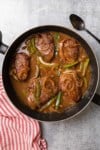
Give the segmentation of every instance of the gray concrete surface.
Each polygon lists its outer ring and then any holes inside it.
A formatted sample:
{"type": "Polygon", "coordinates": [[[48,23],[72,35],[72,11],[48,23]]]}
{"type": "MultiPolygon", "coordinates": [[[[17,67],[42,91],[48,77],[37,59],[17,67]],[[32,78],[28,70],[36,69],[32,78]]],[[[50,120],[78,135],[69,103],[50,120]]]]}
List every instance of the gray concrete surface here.
{"type": "MultiPolygon", "coordinates": [[[[6,44],[10,45],[20,34],[29,29],[38,25],[53,24],[61,25],[69,28],[73,30],[82,36],[89,44],[93,50],[98,59],[99,65],[100,67],[100,44],[99,44],[91,37],[86,33],[82,31],[82,32],[75,31],[72,27],[69,21],[69,16],[71,13],[75,13],[79,15],[85,20],[87,28],[91,30],[96,36],[100,37],[100,0],[48,0],[0,0],[0,30],[2,31],[3,35],[3,40],[6,44]]],[[[96,104],[91,103],[86,110],[76,117],[72,119],[71,120],[53,123],[42,123],[43,133],[43,134],[47,141],[49,150],[84,150],[100,150],[100,106],[94,105],[96,104]]],[[[2,69],[2,63],[4,58],[5,57],[0,54],[0,73],[2,69]]],[[[97,92],[100,93],[100,82],[98,88],[97,92]]]]}

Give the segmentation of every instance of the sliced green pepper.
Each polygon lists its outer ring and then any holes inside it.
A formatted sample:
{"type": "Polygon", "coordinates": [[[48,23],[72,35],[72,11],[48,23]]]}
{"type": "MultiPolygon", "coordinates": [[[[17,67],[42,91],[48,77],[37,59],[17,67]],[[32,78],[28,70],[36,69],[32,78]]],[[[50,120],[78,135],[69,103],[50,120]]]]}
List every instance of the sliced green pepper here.
{"type": "Polygon", "coordinates": [[[87,58],[84,63],[82,71],[82,76],[85,76],[89,62],[89,58],[87,58]]]}
{"type": "Polygon", "coordinates": [[[54,35],[55,48],[57,52],[58,50],[58,44],[60,37],[60,35],[57,31],[54,35]]]}
{"type": "Polygon", "coordinates": [[[41,88],[40,83],[41,82],[37,81],[36,85],[36,89],[35,92],[36,90],[35,97],[36,101],[39,101],[39,98],[41,94],[41,88]]]}
{"type": "Polygon", "coordinates": [[[34,54],[36,51],[35,43],[35,39],[33,38],[29,40],[26,44],[27,48],[31,54],[34,54]]]}
{"type": "Polygon", "coordinates": [[[83,67],[84,63],[82,62],[80,62],[79,71],[82,72],[83,67]]]}
{"type": "Polygon", "coordinates": [[[48,102],[39,109],[40,112],[44,110],[49,107],[49,106],[53,104],[53,103],[56,99],[56,95],[55,97],[51,98],[48,102]]]}
{"type": "Polygon", "coordinates": [[[60,91],[57,96],[55,107],[57,110],[59,108],[61,101],[62,92],[60,91]]]}
{"type": "Polygon", "coordinates": [[[77,61],[69,64],[65,64],[64,67],[66,69],[74,66],[78,64],[80,62],[77,61]]]}

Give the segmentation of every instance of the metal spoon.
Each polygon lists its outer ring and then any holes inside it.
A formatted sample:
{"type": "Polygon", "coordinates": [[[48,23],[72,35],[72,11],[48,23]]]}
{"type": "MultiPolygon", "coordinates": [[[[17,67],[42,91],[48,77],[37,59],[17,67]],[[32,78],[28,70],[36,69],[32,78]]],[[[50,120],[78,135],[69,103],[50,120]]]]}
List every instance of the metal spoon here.
{"type": "Polygon", "coordinates": [[[87,32],[89,34],[94,38],[96,39],[98,43],[100,43],[100,39],[99,39],[92,33],[87,29],[86,30],[85,24],[86,23],[82,20],[83,19],[78,16],[74,14],[71,14],[70,16],[70,20],[74,28],[78,30],[83,30],[87,32]]]}

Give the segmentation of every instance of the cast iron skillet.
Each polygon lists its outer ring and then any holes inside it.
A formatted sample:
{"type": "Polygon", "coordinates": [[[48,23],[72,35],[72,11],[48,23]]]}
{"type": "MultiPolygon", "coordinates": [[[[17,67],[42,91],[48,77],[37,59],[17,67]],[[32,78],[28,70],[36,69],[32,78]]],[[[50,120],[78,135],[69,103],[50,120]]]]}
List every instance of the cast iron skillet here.
{"type": "Polygon", "coordinates": [[[3,64],[2,72],[3,84],[4,88],[9,99],[19,110],[28,116],[41,121],[58,121],[70,118],[74,116],[83,110],[92,100],[96,103],[100,105],[100,96],[97,94],[95,94],[97,88],[99,76],[98,64],[93,52],[85,40],[78,35],[72,31],[66,28],[59,26],[54,26],[51,25],[47,26],[42,26],[34,28],[24,33],[15,40],[7,50],[7,46],[6,45],[2,43],[2,36],[0,31],[0,53],[4,53],[3,54],[6,52],[3,64]],[[62,113],[49,113],[45,114],[34,111],[30,109],[26,106],[22,104],[16,94],[16,93],[13,88],[9,77],[9,66],[11,59],[13,55],[16,51],[17,47],[29,36],[33,34],[35,34],[39,32],[45,32],[48,31],[53,31],[62,32],[71,36],[78,40],[85,49],[90,59],[90,64],[92,69],[92,73],[91,82],[88,90],[82,98],[79,103],[78,103],[73,107],[69,109],[64,110],[62,113]]]}

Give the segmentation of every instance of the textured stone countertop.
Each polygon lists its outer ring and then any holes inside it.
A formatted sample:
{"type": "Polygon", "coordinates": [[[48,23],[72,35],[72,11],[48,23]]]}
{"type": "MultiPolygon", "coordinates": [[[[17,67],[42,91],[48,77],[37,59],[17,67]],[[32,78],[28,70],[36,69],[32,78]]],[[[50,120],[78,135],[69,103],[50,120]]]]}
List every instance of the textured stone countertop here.
{"type": "MultiPolygon", "coordinates": [[[[96,55],[100,66],[100,44],[99,44],[91,37],[86,33],[84,31],[80,32],[74,30],[71,25],[69,21],[69,16],[71,13],[75,13],[79,15],[85,20],[87,28],[91,31],[98,37],[100,37],[100,0],[45,0],[0,0],[0,30],[2,31],[3,35],[3,42],[4,42],[9,45],[22,33],[27,30],[36,26],[40,25],[53,24],[60,25],[64,26],[73,30],[83,37],[88,43],[91,47],[96,55]]],[[[100,150],[100,106],[98,106],[91,102],[91,104],[80,114],[76,117],[72,119],[67,121],[67,120],[61,122],[51,123],[41,123],[41,125],[43,129],[43,134],[46,139],[48,143],[48,149],[51,150],[100,150]]],[[[0,72],[2,68],[2,63],[4,58],[5,57],[0,54],[0,72]]],[[[100,93],[100,82],[98,88],[97,92],[100,93]]]]}

